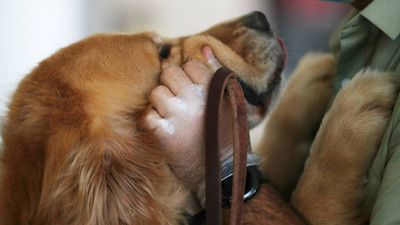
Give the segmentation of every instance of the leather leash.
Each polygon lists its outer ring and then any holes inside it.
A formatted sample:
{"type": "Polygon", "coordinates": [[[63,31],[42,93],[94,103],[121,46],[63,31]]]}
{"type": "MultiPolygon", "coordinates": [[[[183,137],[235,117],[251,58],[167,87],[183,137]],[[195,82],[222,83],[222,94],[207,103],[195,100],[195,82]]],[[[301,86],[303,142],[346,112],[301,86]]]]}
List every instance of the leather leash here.
{"type": "Polygon", "coordinates": [[[247,153],[251,151],[247,121],[246,104],[241,86],[236,79],[236,74],[225,68],[220,68],[214,75],[210,84],[209,92],[206,109],[206,224],[211,225],[222,225],[222,219],[221,186],[220,137],[225,132],[220,130],[219,126],[221,114],[221,104],[223,100],[226,89],[231,105],[233,130],[233,146],[234,150],[233,155],[233,177],[230,225],[236,225],[241,224],[243,204],[243,200],[246,178],[246,169],[247,153]]]}

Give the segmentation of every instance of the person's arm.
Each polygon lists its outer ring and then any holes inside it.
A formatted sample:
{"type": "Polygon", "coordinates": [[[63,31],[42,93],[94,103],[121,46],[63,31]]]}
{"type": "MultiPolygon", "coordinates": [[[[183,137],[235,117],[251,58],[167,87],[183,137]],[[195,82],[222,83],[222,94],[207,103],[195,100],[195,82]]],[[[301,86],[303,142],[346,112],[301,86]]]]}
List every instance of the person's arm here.
{"type": "MultiPolygon", "coordinates": [[[[160,150],[165,151],[167,153],[167,162],[177,177],[181,179],[187,189],[197,192],[201,183],[204,179],[205,169],[205,106],[209,83],[213,74],[220,64],[214,59],[210,68],[198,61],[192,60],[183,65],[182,68],[175,66],[171,66],[163,70],[160,77],[161,84],[152,90],[150,94],[150,100],[153,106],[145,115],[142,122],[142,127],[146,129],[154,131],[154,134],[160,142],[160,150]]],[[[221,161],[223,161],[232,155],[232,149],[227,147],[232,146],[232,135],[225,135],[221,141],[221,161]]],[[[224,101],[222,105],[222,111],[227,112],[226,116],[222,117],[222,129],[230,133],[232,118],[231,120],[230,106],[228,102],[224,101]]]]}
{"type": "MultiPolygon", "coordinates": [[[[168,152],[168,162],[173,171],[183,182],[186,188],[193,191],[198,197],[200,202],[204,203],[204,178],[204,157],[205,153],[204,124],[204,110],[205,106],[204,101],[213,72],[221,65],[214,59],[208,58],[211,65],[212,69],[208,68],[204,65],[195,61],[191,61],[185,64],[182,68],[176,67],[172,67],[163,71],[161,75],[161,82],[163,85],[159,86],[152,91],[150,99],[153,104],[153,108],[145,115],[143,126],[148,129],[154,130],[155,135],[160,139],[161,150],[168,152]]],[[[252,198],[245,202],[243,224],[303,224],[301,220],[287,202],[285,202],[269,184],[263,184],[252,198]]],[[[222,142],[221,160],[222,162],[232,155],[232,148],[228,148],[232,143],[231,135],[227,135],[222,142]]],[[[232,119],[228,116],[223,117],[226,130],[231,128],[232,119]]],[[[222,107],[222,111],[227,115],[231,115],[230,110],[230,106],[225,103],[222,107]]],[[[229,218],[229,208],[223,210],[224,219],[229,218]]],[[[204,51],[206,59],[213,55],[210,51],[204,51]]]]}

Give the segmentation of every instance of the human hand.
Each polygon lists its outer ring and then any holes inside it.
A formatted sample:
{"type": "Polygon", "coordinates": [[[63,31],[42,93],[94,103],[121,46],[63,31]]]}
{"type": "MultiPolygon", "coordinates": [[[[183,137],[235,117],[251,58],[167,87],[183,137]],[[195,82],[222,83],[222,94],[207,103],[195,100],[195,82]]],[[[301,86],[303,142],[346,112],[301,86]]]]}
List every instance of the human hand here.
{"type": "MultiPolygon", "coordinates": [[[[163,70],[160,78],[162,85],[157,86],[150,94],[150,100],[153,105],[152,109],[148,111],[144,118],[143,127],[154,131],[154,133],[160,141],[160,149],[164,151],[168,152],[167,157],[168,163],[174,172],[183,182],[186,187],[191,190],[197,192],[198,186],[204,181],[205,167],[205,108],[208,90],[212,76],[217,69],[221,67],[220,63],[215,59],[210,48],[206,46],[202,49],[203,55],[209,63],[210,68],[198,61],[194,60],[187,62],[182,68],[175,66],[170,66],[163,70]]],[[[232,147],[231,124],[232,122],[229,102],[225,100],[222,107],[223,112],[226,112],[221,125],[228,135],[221,142],[221,161],[232,155],[232,147]]]]}

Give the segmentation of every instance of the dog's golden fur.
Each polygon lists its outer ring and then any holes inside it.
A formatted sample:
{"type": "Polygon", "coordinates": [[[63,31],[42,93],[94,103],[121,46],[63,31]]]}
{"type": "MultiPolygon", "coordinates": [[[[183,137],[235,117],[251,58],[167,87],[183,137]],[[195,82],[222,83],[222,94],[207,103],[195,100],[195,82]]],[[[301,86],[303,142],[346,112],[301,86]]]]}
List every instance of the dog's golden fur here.
{"type": "MultiPolygon", "coordinates": [[[[264,33],[248,28],[238,19],[214,27],[200,34],[176,39],[162,39],[154,33],[95,35],[62,49],[38,65],[21,83],[12,98],[2,132],[4,147],[1,157],[0,196],[0,225],[21,224],[67,224],[71,225],[96,224],[173,224],[186,223],[185,213],[191,215],[197,210],[198,204],[170,170],[165,160],[165,153],[158,150],[158,143],[153,134],[138,128],[138,121],[149,106],[148,94],[158,84],[163,62],[181,66],[190,59],[196,59],[208,65],[201,53],[201,47],[208,45],[222,64],[239,74],[241,79],[257,93],[270,92],[281,78],[275,72],[282,65],[283,52],[272,33],[264,33]],[[159,50],[164,44],[172,47],[168,58],[160,59],[159,50]]],[[[361,218],[360,207],[365,191],[362,185],[365,173],[379,143],[397,88],[388,76],[376,76],[374,72],[364,71],[365,76],[360,75],[340,93],[332,108],[325,117],[298,185],[296,186],[316,130],[326,110],[331,93],[335,65],[332,55],[309,55],[300,63],[265,128],[266,136],[256,150],[261,159],[261,169],[287,199],[294,188],[293,203],[300,213],[313,224],[349,224],[361,218]]],[[[254,106],[248,104],[250,125],[258,124],[268,110],[268,105],[254,106]]]]}
{"type": "Polygon", "coordinates": [[[164,156],[157,150],[156,143],[147,133],[136,131],[136,119],[145,107],[148,91],[157,84],[158,60],[157,52],[146,50],[154,48],[151,42],[146,41],[147,33],[138,36],[118,35],[97,35],[63,49],[43,62],[22,81],[9,107],[8,117],[2,135],[5,149],[2,155],[1,200],[0,212],[1,224],[118,224],[125,221],[136,221],[140,224],[167,224],[179,217],[176,213],[183,204],[187,192],[167,178],[173,179],[164,162],[164,156]],[[171,196],[175,201],[166,201],[171,196]],[[142,48],[133,52],[134,48],[142,48]]]}

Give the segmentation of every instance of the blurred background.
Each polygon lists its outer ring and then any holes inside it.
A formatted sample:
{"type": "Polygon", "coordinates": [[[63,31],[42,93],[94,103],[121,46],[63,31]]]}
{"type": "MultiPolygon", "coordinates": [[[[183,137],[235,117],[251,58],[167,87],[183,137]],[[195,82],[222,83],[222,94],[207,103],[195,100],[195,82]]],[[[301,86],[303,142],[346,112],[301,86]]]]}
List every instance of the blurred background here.
{"type": "Polygon", "coordinates": [[[284,39],[288,52],[288,64],[284,73],[289,75],[299,58],[309,51],[328,51],[328,43],[329,37],[342,18],[350,9],[347,4],[308,0],[203,0],[199,1],[181,0],[37,0],[0,0],[0,117],[4,116],[9,98],[21,79],[27,74],[41,61],[59,49],[94,33],[105,32],[136,32],[148,30],[154,30],[163,36],[172,37],[199,32],[219,22],[257,10],[265,13],[277,33],[284,39]]]}

